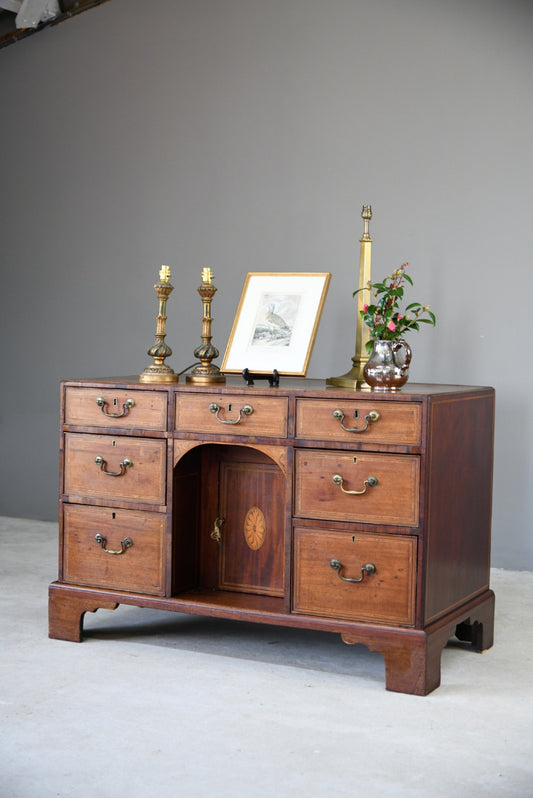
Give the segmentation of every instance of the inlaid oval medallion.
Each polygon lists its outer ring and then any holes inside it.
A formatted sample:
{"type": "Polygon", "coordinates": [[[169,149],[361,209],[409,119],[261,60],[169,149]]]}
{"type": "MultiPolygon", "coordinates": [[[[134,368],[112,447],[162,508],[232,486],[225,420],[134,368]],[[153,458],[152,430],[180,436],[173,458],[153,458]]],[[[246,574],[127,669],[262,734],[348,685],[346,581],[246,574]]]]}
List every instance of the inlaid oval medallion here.
{"type": "Polygon", "coordinates": [[[246,515],[244,522],[244,535],[246,542],[250,549],[257,550],[261,548],[264,543],[266,535],[266,521],[263,513],[260,508],[255,506],[250,508],[246,515]]]}

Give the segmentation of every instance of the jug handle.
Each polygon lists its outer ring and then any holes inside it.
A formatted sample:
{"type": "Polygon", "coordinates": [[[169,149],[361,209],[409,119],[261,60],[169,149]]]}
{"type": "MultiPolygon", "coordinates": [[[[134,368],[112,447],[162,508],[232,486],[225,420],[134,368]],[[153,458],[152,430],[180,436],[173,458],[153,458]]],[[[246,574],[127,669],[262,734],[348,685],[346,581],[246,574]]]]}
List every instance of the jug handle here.
{"type": "Polygon", "coordinates": [[[411,361],[412,355],[412,351],[409,345],[403,340],[398,340],[393,347],[394,355],[401,349],[405,349],[405,360],[403,365],[399,367],[402,374],[407,370],[411,361]]]}

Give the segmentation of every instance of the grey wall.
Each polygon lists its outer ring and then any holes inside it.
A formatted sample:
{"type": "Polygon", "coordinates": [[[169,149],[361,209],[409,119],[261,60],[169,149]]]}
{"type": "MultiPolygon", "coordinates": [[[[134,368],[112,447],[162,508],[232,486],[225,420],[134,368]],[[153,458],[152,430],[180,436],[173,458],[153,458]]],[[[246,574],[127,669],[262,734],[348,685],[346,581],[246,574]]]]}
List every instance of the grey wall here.
{"type": "Polygon", "coordinates": [[[168,340],[175,352],[170,364],[177,370],[190,362],[201,331],[201,305],[196,293],[202,266],[211,265],[216,277],[214,342],[224,350],[246,272],[274,270],[329,270],[333,278],[308,375],[322,377],[346,372],[354,347],[354,302],[363,203],[373,204],[373,275],[380,278],[407,259],[416,284],[411,298],[431,303],[439,324],[409,338],[415,354],[410,380],[492,385],[498,390],[493,521],[493,565],[533,569],[531,419],[533,382],[530,363],[533,140],[533,7],[528,0],[162,0],[112,0],[98,8],[0,51],[2,110],[0,126],[0,172],[2,384],[0,395],[0,514],[53,519],[57,514],[58,382],[62,377],[136,374],[149,363],[144,350],[152,343],[156,302],[152,287],[161,263],[171,264],[175,289],[168,306],[168,340]]]}

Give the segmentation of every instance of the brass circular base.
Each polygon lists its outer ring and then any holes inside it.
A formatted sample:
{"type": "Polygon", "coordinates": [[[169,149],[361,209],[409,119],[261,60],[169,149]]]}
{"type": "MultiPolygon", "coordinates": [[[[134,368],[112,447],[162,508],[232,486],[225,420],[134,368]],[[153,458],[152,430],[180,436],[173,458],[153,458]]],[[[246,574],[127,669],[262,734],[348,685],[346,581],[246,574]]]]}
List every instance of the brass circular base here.
{"type": "Polygon", "coordinates": [[[186,376],[186,383],[191,384],[203,385],[216,384],[222,384],[226,382],[226,377],[220,374],[208,375],[196,375],[192,374],[186,376]]]}
{"type": "Polygon", "coordinates": [[[139,381],[143,383],[164,383],[166,384],[179,382],[179,376],[172,371],[170,372],[165,372],[149,371],[150,367],[138,376],[139,381]]]}

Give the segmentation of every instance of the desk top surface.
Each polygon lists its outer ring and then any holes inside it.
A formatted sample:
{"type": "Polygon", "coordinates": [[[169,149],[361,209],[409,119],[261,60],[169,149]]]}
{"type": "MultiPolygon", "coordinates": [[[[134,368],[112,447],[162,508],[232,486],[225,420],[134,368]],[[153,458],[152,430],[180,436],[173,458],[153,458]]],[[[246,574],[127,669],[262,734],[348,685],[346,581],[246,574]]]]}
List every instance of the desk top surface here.
{"type": "Polygon", "coordinates": [[[327,385],[325,380],[313,379],[280,375],[280,383],[278,387],[270,387],[266,380],[261,380],[250,386],[239,376],[227,376],[225,383],[201,385],[187,383],[182,376],[179,383],[141,383],[137,375],[113,377],[73,379],[62,380],[62,385],[70,387],[113,387],[120,389],[174,392],[204,392],[220,394],[229,393],[265,393],[275,395],[286,395],[293,394],[305,396],[319,395],[325,398],[329,396],[353,397],[358,399],[371,398],[375,400],[397,400],[412,401],[426,397],[474,394],[494,394],[494,389],[490,387],[461,385],[424,383],[408,383],[397,391],[375,391],[368,388],[350,389],[327,385]]]}

